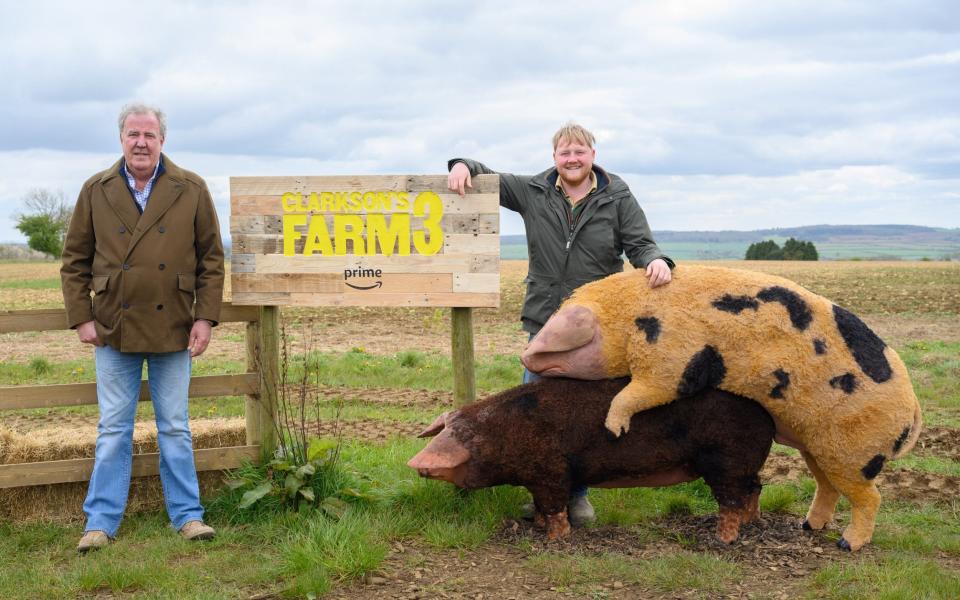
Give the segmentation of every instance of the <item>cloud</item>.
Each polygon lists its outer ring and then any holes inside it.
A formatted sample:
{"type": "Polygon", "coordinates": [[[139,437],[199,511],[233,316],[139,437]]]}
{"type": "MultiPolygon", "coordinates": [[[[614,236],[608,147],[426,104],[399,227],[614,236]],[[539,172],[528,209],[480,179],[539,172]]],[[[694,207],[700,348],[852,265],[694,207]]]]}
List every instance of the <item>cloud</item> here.
{"type": "MultiPolygon", "coordinates": [[[[121,104],[137,98],[163,106],[170,126],[166,149],[174,160],[217,182],[218,206],[227,207],[226,177],[232,174],[440,173],[451,156],[471,156],[501,170],[532,174],[550,165],[550,135],[565,120],[578,120],[597,132],[599,164],[628,178],[656,228],[695,229],[708,222],[745,228],[807,222],[862,222],[882,217],[904,222],[960,227],[950,190],[960,168],[960,15],[950,1],[809,3],[800,0],[666,3],[617,1],[591,6],[565,0],[550,3],[382,2],[173,2],[135,7],[116,1],[90,5],[43,0],[6,6],[0,29],[0,75],[7,84],[0,92],[0,240],[20,239],[9,218],[23,192],[33,187],[62,188],[72,197],[89,174],[112,163],[118,154],[115,118],[121,104]],[[897,183],[883,189],[873,177],[897,183]]],[[[502,230],[520,229],[519,220],[509,218],[502,230]]]]}

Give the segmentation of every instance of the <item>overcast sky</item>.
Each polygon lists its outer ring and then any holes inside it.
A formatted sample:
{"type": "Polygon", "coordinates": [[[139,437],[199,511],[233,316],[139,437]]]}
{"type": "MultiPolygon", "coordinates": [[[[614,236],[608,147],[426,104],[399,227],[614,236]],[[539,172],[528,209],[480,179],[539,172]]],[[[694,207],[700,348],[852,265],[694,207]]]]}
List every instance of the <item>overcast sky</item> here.
{"type": "MultiPolygon", "coordinates": [[[[445,172],[447,158],[467,155],[503,172],[536,173],[551,165],[551,134],[567,120],[579,121],[597,134],[597,163],[626,179],[655,230],[749,229],[818,224],[896,223],[960,228],[960,9],[956,1],[841,1],[471,2],[52,2],[0,2],[0,241],[25,241],[14,226],[21,199],[33,187],[61,190],[72,205],[84,180],[120,157],[116,116],[123,103],[139,99],[164,108],[170,125],[164,149],[171,159],[207,178],[228,236],[230,175],[420,174],[445,172]]],[[[518,217],[503,213],[503,233],[522,233],[518,217]]]]}

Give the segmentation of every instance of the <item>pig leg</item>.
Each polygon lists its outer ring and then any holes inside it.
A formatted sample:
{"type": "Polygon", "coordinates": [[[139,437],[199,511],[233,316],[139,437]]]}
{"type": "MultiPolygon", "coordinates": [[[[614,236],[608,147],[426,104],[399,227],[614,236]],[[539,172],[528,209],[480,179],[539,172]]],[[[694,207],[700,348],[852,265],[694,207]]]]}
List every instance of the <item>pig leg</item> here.
{"type": "Polygon", "coordinates": [[[634,373],[634,379],[614,397],[608,412],[605,422],[606,428],[618,437],[623,433],[629,431],[631,418],[635,413],[667,403],[673,400],[676,394],[676,390],[654,385],[645,381],[634,373]]]}
{"type": "Polygon", "coordinates": [[[567,512],[567,507],[570,491],[568,487],[562,489],[554,488],[535,488],[527,487],[533,496],[535,507],[536,508],[534,522],[537,527],[546,527],[548,540],[553,540],[570,535],[571,529],[567,512]]]}
{"type": "Polygon", "coordinates": [[[710,486],[719,505],[719,510],[716,535],[721,542],[729,544],[738,539],[740,524],[745,524],[757,518],[759,512],[758,503],[760,488],[755,476],[721,485],[710,486]]]}
{"type": "Polygon", "coordinates": [[[761,490],[758,486],[758,489],[750,495],[742,512],[742,516],[741,523],[746,524],[758,520],[760,516],[759,499],[761,490]]]}
{"type": "Polygon", "coordinates": [[[559,513],[544,516],[547,533],[547,539],[552,541],[569,535],[571,531],[571,526],[568,517],[567,511],[565,508],[559,513]]]}
{"type": "Polygon", "coordinates": [[[809,530],[820,530],[833,519],[835,508],[840,496],[839,492],[834,487],[813,456],[807,451],[800,452],[816,481],[816,490],[814,498],[803,523],[803,528],[809,530]]]}
{"type": "Polygon", "coordinates": [[[716,533],[717,538],[722,542],[726,544],[730,544],[736,540],[739,534],[739,530],[740,526],[743,521],[743,510],[737,507],[720,505],[716,533]]]}
{"type": "Polygon", "coordinates": [[[715,468],[703,473],[704,480],[710,488],[719,505],[719,512],[716,533],[719,540],[727,544],[731,543],[738,538],[740,525],[751,521],[751,516],[756,514],[760,488],[760,484],[756,472],[748,473],[736,473],[737,463],[733,462],[726,462],[734,472],[720,470],[715,468]]]}
{"type": "Polygon", "coordinates": [[[759,519],[759,499],[761,490],[759,486],[745,500],[742,508],[721,505],[719,511],[716,535],[723,543],[729,544],[736,540],[739,535],[739,529],[741,525],[749,523],[759,519]]]}
{"type": "Polygon", "coordinates": [[[830,481],[834,483],[836,489],[850,501],[851,507],[851,522],[844,530],[842,537],[837,543],[840,548],[845,550],[856,551],[871,540],[877,514],[881,500],[879,492],[874,481],[865,479],[859,471],[848,474],[839,474],[826,470],[830,481]]]}

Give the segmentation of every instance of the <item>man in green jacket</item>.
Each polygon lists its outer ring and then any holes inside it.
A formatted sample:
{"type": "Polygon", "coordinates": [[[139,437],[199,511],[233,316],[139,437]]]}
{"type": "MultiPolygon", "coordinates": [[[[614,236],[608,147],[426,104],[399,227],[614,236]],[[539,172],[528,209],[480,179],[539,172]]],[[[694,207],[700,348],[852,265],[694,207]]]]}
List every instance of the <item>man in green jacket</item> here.
{"type": "MultiPolygon", "coordinates": [[[[533,337],[564,300],[579,286],[622,271],[624,253],[635,268],[644,268],[651,288],[670,282],[673,261],[662,253],[655,243],[643,212],[624,181],[595,164],[594,135],[580,125],[568,123],[553,136],[554,167],[532,177],[495,172],[476,160],[453,158],[448,163],[448,188],[462,195],[471,186],[471,177],[480,174],[499,174],[501,205],[520,214],[524,221],[528,250],[527,289],[521,315],[523,329],[533,337]]],[[[594,511],[586,497],[586,488],[574,491],[568,509],[570,520],[576,524],[594,520],[594,511]]],[[[525,370],[523,382],[534,381],[537,376],[525,370]]]]}

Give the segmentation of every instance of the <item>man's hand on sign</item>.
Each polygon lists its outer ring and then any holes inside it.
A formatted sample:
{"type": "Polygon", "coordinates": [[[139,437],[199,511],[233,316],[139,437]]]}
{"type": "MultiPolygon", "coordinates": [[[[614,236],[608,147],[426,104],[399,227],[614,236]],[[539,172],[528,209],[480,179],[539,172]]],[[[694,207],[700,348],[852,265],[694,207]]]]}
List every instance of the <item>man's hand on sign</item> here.
{"type": "Polygon", "coordinates": [[[82,323],[76,327],[79,339],[82,343],[91,344],[95,346],[103,346],[103,344],[99,338],[95,328],[94,321],[93,320],[82,323]]]}
{"type": "Polygon", "coordinates": [[[465,163],[459,162],[452,167],[448,176],[448,189],[457,192],[462,198],[465,194],[466,188],[472,188],[471,177],[469,170],[465,163]]]}

